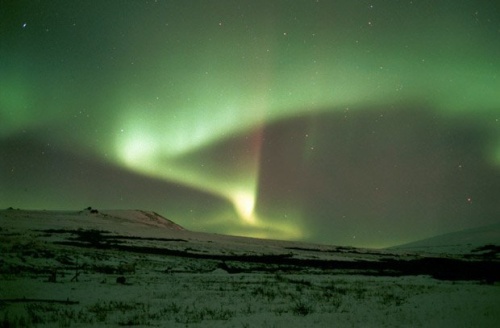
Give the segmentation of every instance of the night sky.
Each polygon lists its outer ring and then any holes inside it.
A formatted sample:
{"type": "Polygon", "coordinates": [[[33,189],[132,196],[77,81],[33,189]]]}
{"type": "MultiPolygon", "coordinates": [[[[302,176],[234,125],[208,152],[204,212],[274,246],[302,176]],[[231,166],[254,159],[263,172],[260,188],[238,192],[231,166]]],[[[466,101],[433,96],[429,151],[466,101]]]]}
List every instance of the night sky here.
{"type": "Polygon", "coordinates": [[[294,1],[255,0],[243,1],[133,1],[1,0],[0,5],[0,208],[47,209],[82,209],[88,206],[100,209],[141,209],[155,211],[191,230],[342,245],[383,247],[500,221],[500,3],[480,0],[294,1]]]}

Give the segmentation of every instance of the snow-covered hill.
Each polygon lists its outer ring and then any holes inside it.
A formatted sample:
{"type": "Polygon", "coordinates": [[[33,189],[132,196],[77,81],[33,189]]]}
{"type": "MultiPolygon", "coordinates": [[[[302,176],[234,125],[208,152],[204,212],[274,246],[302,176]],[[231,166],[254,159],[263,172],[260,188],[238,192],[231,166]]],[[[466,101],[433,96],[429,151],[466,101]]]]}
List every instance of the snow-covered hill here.
{"type": "Polygon", "coordinates": [[[500,223],[482,227],[463,230],[446,234],[440,235],[425,239],[389,248],[392,250],[402,250],[418,252],[435,253],[460,254],[467,254],[474,251],[477,251],[481,248],[489,245],[500,246],[500,223]]]}
{"type": "Polygon", "coordinates": [[[3,226],[7,226],[30,229],[34,230],[51,228],[52,229],[91,229],[104,230],[126,235],[134,234],[139,236],[143,234],[147,235],[156,234],[168,235],[170,233],[186,230],[184,228],[154,212],[138,210],[97,210],[90,207],[80,211],[66,211],[44,210],[35,211],[31,210],[9,209],[0,211],[0,216],[2,220],[3,226]]]}
{"type": "Polygon", "coordinates": [[[139,210],[97,210],[90,207],[80,211],[44,211],[21,210],[16,209],[0,210],[0,220],[1,226],[12,231],[30,231],[59,230],[63,231],[88,230],[100,231],[114,237],[134,237],[143,239],[142,244],[148,244],[143,240],[167,239],[172,241],[168,244],[170,248],[181,249],[189,242],[191,252],[216,255],[231,254],[235,255],[250,254],[261,254],[274,255],[293,254],[298,258],[351,261],[355,259],[371,259],[374,255],[379,256],[386,253],[375,250],[363,249],[306,243],[291,241],[262,239],[191,231],[154,212],[139,210]]]}

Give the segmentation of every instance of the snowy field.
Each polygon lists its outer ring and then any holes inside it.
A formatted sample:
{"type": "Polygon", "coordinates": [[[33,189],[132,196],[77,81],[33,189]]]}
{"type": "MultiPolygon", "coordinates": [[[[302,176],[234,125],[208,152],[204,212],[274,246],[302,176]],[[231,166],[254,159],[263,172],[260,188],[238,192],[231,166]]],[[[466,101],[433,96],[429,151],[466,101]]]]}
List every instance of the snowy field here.
{"type": "Polygon", "coordinates": [[[100,327],[139,326],[174,327],[497,327],[500,320],[500,299],[498,245],[488,245],[465,254],[445,254],[435,255],[392,250],[384,251],[235,237],[190,232],[152,212],[136,211],[87,211],[63,212],[6,210],[0,212],[0,327],[100,327]]]}

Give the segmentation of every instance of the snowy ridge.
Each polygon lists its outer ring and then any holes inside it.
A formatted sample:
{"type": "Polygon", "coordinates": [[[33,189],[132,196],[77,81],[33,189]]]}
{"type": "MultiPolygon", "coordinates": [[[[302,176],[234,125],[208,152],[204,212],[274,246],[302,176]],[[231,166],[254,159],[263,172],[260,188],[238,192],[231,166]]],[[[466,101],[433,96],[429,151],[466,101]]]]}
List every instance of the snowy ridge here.
{"type": "Polygon", "coordinates": [[[157,237],[167,237],[173,234],[187,232],[187,230],[171,221],[154,212],[137,210],[97,210],[90,207],[80,211],[35,210],[31,210],[11,209],[0,211],[0,216],[4,226],[9,226],[34,230],[47,229],[92,229],[109,231],[118,234],[157,237]]]}
{"type": "Polygon", "coordinates": [[[120,219],[121,220],[139,224],[143,224],[149,226],[161,228],[165,228],[173,230],[185,230],[183,227],[164,217],[156,213],[151,211],[133,210],[104,210],[100,212],[105,215],[120,219]]]}
{"type": "MultiPolygon", "coordinates": [[[[293,253],[295,258],[319,258],[327,260],[355,261],[360,259],[371,260],[374,256],[380,256],[383,252],[374,250],[314,244],[291,241],[263,239],[190,231],[152,211],[134,210],[99,210],[89,208],[79,211],[51,211],[16,210],[12,209],[0,211],[0,221],[4,227],[19,230],[44,230],[48,229],[79,230],[95,230],[110,233],[117,236],[148,238],[160,238],[181,239],[189,242],[194,253],[209,253],[215,255],[230,254],[258,254],[279,255],[293,253]]],[[[186,245],[182,243],[177,247],[173,247],[175,243],[168,243],[172,248],[181,248],[186,245]]]]}
{"type": "Polygon", "coordinates": [[[465,254],[485,245],[500,245],[500,223],[481,227],[468,229],[432,237],[405,244],[392,247],[388,249],[395,250],[405,250],[419,252],[439,253],[460,254],[465,254]]]}

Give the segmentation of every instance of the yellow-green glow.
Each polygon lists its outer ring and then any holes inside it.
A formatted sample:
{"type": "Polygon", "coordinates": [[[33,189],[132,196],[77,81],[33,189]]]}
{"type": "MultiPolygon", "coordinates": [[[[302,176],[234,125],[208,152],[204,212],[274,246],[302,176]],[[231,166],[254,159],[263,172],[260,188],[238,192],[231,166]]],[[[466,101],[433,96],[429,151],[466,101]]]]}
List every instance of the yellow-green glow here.
{"type": "MultiPolygon", "coordinates": [[[[277,220],[273,217],[261,217],[254,211],[249,219],[243,219],[237,224],[230,227],[228,232],[235,235],[266,239],[297,240],[304,239],[307,235],[306,231],[301,223],[301,217],[288,217],[285,221],[277,220]]],[[[227,220],[231,219],[232,215],[225,217],[221,215],[222,220],[215,220],[213,223],[218,229],[224,231],[224,226],[227,226],[227,220]]]]}
{"type": "MultiPolygon", "coordinates": [[[[259,150],[254,150],[251,161],[236,179],[217,173],[200,163],[198,167],[182,164],[183,155],[193,154],[237,134],[243,134],[263,125],[291,117],[326,111],[344,111],[346,107],[360,108],[361,104],[370,103],[372,109],[382,106],[390,99],[397,103],[418,99],[442,114],[453,116],[469,111],[491,112],[500,105],[494,90],[500,90],[500,82],[480,60],[473,62],[450,62],[435,60],[412,54],[403,61],[398,59],[386,61],[394,49],[387,49],[371,59],[353,57],[349,52],[340,52],[332,61],[318,57],[319,62],[330,64],[317,66],[310,64],[279,72],[273,78],[263,72],[248,72],[243,81],[240,76],[231,81],[224,78],[225,67],[210,73],[211,83],[204,84],[183,101],[171,102],[172,95],[159,89],[157,99],[149,103],[141,103],[139,95],[130,89],[119,92],[124,109],[114,129],[120,131],[116,136],[117,161],[138,172],[196,188],[223,198],[233,205],[237,217],[244,224],[262,229],[270,229],[255,215],[257,184],[259,177],[259,150]],[[464,66],[460,71],[455,70],[458,65],[464,66]]],[[[273,222],[274,230],[286,236],[298,236],[297,229],[291,222],[279,227],[273,222]]],[[[255,232],[251,235],[261,237],[270,233],[255,232]]],[[[158,79],[158,85],[165,84],[167,80],[158,79]]]]}
{"type": "Polygon", "coordinates": [[[2,35],[0,50],[0,148],[0,200],[6,206],[44,205],[43,198],[51,196],[55,204],[82,206],[81,202],[102,202],[105,207],[144,206],[164,213],[188,228],[267,238],[310,238],[324,242],[350,243],[379,245],[410,238],[415,227],[425,236],[455,225],[472,225],[472,218],[487,221],[497,217],[495,205],[481,203],[490,187],[494,194],[499,182],[480,189],[480,182],[499,175],[500,157],[498,113],[500,109],[499,8],[494,1],[345,1],[127,1],[75,2],[71,6],[58,0],[32,2],[30,6],[13,5],[0,12],[2,35]],[[155,188],[140,196],[127,189],[128,180],[155,188]],[[53,169],[72,177],[58,181],[50,176],[53,169]],[[99,188],[104,176],[112,176],[106,194],[99,188]],[[71,200],[68,192],[61,192],[70,179],[76,195],[71,200]],[[470,195],[476,201],[464,204],[464,195],[470,195]],[[371,230],[362,239],[356,229],[371,230]],[[34,187],[27,177],[42,179],[34,187]]]}
{"type": "Polygon", "coordinates": [[[252,194],[237,193],[232,196],[232,201],[236,210],[240,217],[244,219],[247,222],[254,225],[256,221],[254,215],[255,200],[255,196],[252,194]]]}
{"type": "MultiPolygon", "coordinates": [[[[259,158],[258,154],[252,155],[252,164],[245,163],[248,170],[239,180],[232,180],[223,176],[213,176],[213,173],[205,173],[201,170],[191,170],[180,165],[176,162],[177,156],[172,155],[171,149],[162,134],[151,135],[152,129],[140,129],[135,131],[129,128],[118,135],[117,140],[119,152],[118,159],[130,168],[150,176],[161,178],[169,181],[181,183],[213,194],[224,198],[233,204],[236,214],[242,221],[258,228],[260,224],[254,215],[255,197],[257,189],[259,158]]],[[[187,152],[186,148],[181,153],[187,152]]],[[[258,151],[258,144],[256,150],[258,151]]]]}

